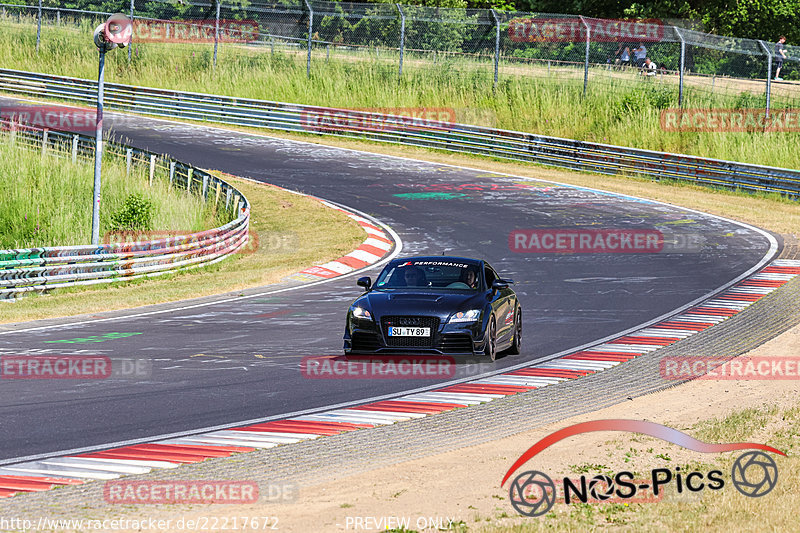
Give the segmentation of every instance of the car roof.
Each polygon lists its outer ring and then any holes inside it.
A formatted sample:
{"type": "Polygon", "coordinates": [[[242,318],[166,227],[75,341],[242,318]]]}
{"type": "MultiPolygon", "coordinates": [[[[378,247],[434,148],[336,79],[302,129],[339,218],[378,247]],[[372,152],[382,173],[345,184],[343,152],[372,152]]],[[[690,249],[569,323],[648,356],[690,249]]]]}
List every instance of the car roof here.
{"type": "Polygon", "coordinates": [[[404,262],[411,261],[415,262],[419,261],[442,262],[463,262],[475,264],[481,264],[485,262],[480,259],[452,256],[412,256],[414,257],[397,258],[392,261],[392,263],[404,262]]]}

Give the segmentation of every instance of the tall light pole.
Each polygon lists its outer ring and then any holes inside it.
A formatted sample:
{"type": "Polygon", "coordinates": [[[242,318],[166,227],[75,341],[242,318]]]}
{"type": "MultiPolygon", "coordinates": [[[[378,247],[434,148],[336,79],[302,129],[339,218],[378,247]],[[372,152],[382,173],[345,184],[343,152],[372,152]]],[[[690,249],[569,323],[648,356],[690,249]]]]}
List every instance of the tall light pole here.
{"type": "Polygon", "coordinates": [[[124,14],[114,14],[105,23],[98,26],[94,32],[94,42],[99,50],[99,65],[95,141],[95,157],[92,218],[92,245],[99,245],[99,216],[101,184],[103,113],[105,53],[119,46],[123,47],[130,43],[132,33],[131,22],[124,14]]]}

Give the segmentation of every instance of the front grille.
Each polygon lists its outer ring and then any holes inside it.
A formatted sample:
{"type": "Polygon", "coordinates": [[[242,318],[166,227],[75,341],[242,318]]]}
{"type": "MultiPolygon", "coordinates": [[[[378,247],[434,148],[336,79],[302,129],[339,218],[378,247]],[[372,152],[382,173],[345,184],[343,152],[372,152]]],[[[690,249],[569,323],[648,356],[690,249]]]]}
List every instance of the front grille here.
{"type": "Polygon", "coordinates": [[[470,336],[465,334],[445,334],[437,344],[437,348],[444,353],[472,353],[473,349],[472,341],[470,336]]]}
{"type": "Polygon", "coordinates": [[[388,347],[409,347],[430,348],[433,344],[433,337],[438,329],[439,321],[438,317],[402,316],[384,316],[381,321],[383,334],[388,347]],[[394,337],[388,335],[388,328],[397,326],[420,327],[429,327],[432,335],[428,337],[394,337]]]}
{"type": "Polygon", "coordinates": [[[356,332],[351,335],[351,350],[368,352],[375,351],[379,348],[379,340],[377,334],[371,333],[356,332]]]}

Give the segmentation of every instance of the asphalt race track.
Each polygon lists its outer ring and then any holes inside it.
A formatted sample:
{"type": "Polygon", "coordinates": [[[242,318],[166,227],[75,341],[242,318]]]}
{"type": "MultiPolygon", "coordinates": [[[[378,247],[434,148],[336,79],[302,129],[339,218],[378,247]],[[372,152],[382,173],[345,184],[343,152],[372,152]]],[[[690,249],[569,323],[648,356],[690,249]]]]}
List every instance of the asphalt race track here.
{"type": "MultiPolygon", "coordinates": [[[[394,158],[203,127],[108,114],[106,119],[119,137],[136,146],[171,155],[193,165],[257,179],[324,198],[360,210],[391,226],[403,239],[403,255],[443,253],[486,258],[503,275],[514,279],[525,314],[523,354],[497,360],[496,369],[530,361],[614,334],[657,317],[712,292],[746,272],[770,253],[771,241],[763,232],[732,222],[670,206],[588,190],[424,162],[394,158]],[[644,229],[681,234],[678,250],[635,254],[535,254],[510,251],[508,234],[515,229],[644,229]]],[[[102,380],[3,380],[0,396],[0,427],[3,433],[0,461],[190,430],[318,408],[434,385],[432,380],[315,380],[303,378],[298,366],[303,356],[341,354],[344,311],[359,292],[353,275],[325,283],[275,293],[149,315],[0,334],[0,355],[90,354],[143,359],[150,365],[146,379],[115,378],[102,380]],[[102,342],[62,342],[96,335],[102,342]]]]}

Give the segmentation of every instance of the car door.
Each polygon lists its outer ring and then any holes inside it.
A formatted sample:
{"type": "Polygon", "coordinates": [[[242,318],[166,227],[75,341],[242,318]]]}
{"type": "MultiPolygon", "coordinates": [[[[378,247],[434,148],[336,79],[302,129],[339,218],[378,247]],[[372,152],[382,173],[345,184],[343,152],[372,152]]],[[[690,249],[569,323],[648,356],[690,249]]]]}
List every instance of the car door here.
{"type": "MultiPolygon", "coordinates": [[[[498,345],[508,341],[513,329],[513,314],[514,310],[512,298],[509,297],[514,293],[509,289],[503,289],[492,294],[492,305],[496,319],[498,345]]],[[[491,291],[491,285],[493,281],[500,278],[495,271],[488,263],[484,263],[484,274],[487,285],[487,289],[491,291]]]]}
{"type": "Polygon", "coordinates": [[[492,282],[498,278],[497,273],[488,263],[484,263],[483,270],[483,275],[486,282],[486,288],[492,298],[491,303],[497,325],[497,340],[499,345],[505,341],[507,327],[505,326],[508,302],[508,299],[504,293],[506,291],[492,291],[492,282]]]}

